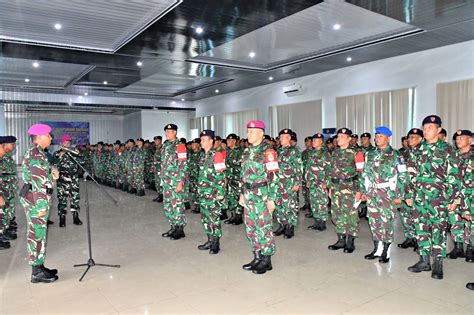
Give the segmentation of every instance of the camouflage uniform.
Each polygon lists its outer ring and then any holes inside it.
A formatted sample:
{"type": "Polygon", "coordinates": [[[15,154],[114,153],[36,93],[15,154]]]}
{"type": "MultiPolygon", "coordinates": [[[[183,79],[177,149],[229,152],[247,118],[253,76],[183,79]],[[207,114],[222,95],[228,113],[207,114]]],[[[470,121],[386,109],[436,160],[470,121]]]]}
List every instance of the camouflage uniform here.
{"type": "Polygon", "coordinates": [[[161,150],[162,146],[158,147],[160,148],[155,148],[155,153],[153,156],[153,170],[155,174],[155,184],[156,190],[158,194],[159,195],[163,194],[163,187],[161,183],[160,172],[161,174],[161,150]]]}
{"type": "Polygon", "coordinates": [[[318,150],[314,149],[309,150],[308,153],[307,159],[304,165],[304,175],[307,186],[309,186],[310,209],[314,218],[316,223],[319,223],[318,226],[322,226],[322,222],[326,223],[328,216],[328,196],[327,189],[321,187],[322,185],[329,186],[329,180],[328,173],[330,157],[329,153],[324,147],[318,150]]]}
{"type": "Polygon", "coordinates": [[[11,221],[15,218],[16,202],[16,192],[18,188],[17,166],[13,158],[11,153],[7,153],[2,160],[3,168],[5,173],[10,175],[4,175],[7,176],[1,180],[6,181],[8,192],[7,198],[4,197],[5,204],[4,208],[7,225],[6,228],[8,228],[11,221]]]}
{"type": "MultiPolygon", "coordinates": [[[[308,189],[305,181],[305,177],[303,175],[302,180],[302,192],[304,199],[304,206],[310,206],[311,200],[310,201],[310,196],[309,187],[308,189]]],[[[302,151],[301,156],[302,164],[303,166],[307,164],[306,163],[308,159],[309,154],[312,149],[306,149],[302,151]]]]}
{"type": "Polygon", "coordinates": [[[49,216],[50,207],[49,205],[51,198],[53,183],[51,169],[43,149],[39,146],[34,145],[26,152],[22,166],[22,177],[25,184],[31,184],[31,188],[26,196],[20,198],[20,202],[24,208],[27,221],[27,239],[28,259],[29,265],[34,266],[44,265],[46,244],[47,228],[47,220],[49,216]]]}
{"type": "Polygon", "coordinates": [[[227,207],[234,215],[240,215],[243,213],[243,209],[239,204],[240,192],[239,185],[241,174],[242,150],[236,146],[235,148],[227,150],[226,158],[227,176],[228,181],[227,186],[227,207]]]}
{"type": "Polygon", "coordinates": [[[145,157],[144,166],[144,182],[149,185],[155,184],[154,183],[154,173],[152,169],[153,165],[154,152],[152,147],[147,147],[149,148],[144,148],[146,153],[145,157]]]}
{"type": "Polygon", "coordinates": [[[129,169],[131,173],[131,183],[132,187],[138,191],[145,190],[144,171],[146,156],[147,153],[145,147],[139,148],[137,146],[131,158],[131,169],[129,169]]]}
{"type": "Polygon", "coordinates": [[[128,186],[128,189],[131,190],[133,186],[133,170],[132,172],[133,166],[133,161],[132,163],[133,157],[137,148],[134,146],[133,145],[127,152],[127,158],[125,162],[126,178],[126,182],[128,186]]]}
{"type": "MultiPolygon", "coordinates": [[[[63,150],[59,150],[54,153],[52,164],[57,167],[60,173],[60,176],[57,182],[58,213],[59,216],[63,216],[67,214],[67,201],[70,197],[70,208],[71,212],[80,212],[80,206],[79,179],[78,177],[79,167],[72,159],[67,152],[63,150]],[[59,155],[63,152],[62,156],[59,155]]],[[[78,155],[73,157],[79,161],[80,157],[78,155]]]]}
{"type": "Polygon", "coordinates": [[[195,206],[197,210],[199,207],[199,200],[198,187],[199,181],[198,179],[200,170],[200,166],[199,164],[202,158],[203,154],[203,150],[193,151],[191,150],[189,153],[188,167],[189,171],[190,191],[191,197],[191,201],[195,206]]]}

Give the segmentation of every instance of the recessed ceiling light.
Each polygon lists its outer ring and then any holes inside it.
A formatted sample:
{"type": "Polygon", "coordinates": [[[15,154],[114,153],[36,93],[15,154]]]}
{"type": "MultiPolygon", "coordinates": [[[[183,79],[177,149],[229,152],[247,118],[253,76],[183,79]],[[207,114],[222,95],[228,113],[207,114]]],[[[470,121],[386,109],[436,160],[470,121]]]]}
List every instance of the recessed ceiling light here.
{"type": "Polygon", "coordinates": [[[268,78],[271,82],[273,79],[273,77],[271,76],[268,78]]]}
{"type": "Polygon", "coordinates": [[[26,83],[30,82],[30,79],[26,78],[25,81],[26,83]]]}
{"type": "Polygon", "coordinates": [[[249,53],[249,57],[252,58],[254,58],[256,56],[255,51],[254,53],[253,51],[249,53]]]}
{"type": "Polygon", "coordinates": [[[183,98],[180,100],[183,102],[186,100],[183,98]]]}
{"type": "Polygon", "coordinates": [[[107,81],[103,81],[103,84],[106,85],[109,83],[107,81]]]}
{"type": "Polygon", "coordinates": [[[352,60],[352,58],[351,57],[347,57],[346,60],[347,62],[351,62],[352,60]]]}
{"type": "Polygon", "coordinates": [[[86,92],[85,91],[84,96],[88,96],[88,93],[86,92]]]}
{"type": "Polygon", "coordinates": [[[38,68],[39,67],[39,63],[37,62],[33,62],[33,66],[34,68],[38,68]]]}
{"type": "Polygon", "coordinates": [[[141,61],[138,61],[137,64],[137,66],[141,67],[143,64],[141,61]]]}
{"type": "Polygon", "coordinates": [[[58,23],[57,22],[54,26],[55,29],[58,30],[62,29],[62,25],[58,23]]]}
{"type": "Polygon", "coordinates": [[[217,89],[216,88],[215,93],[219,93],[219,90],[217,89]]]}
{"type": "Polygon", "coordinates": [[[334,30],[339,30],[341,27],[341,25],[339,24],[334,24],[333,27],[334,30]]]}
{"type": "Polygon", "coordinates": [[[174,101],[172,101],[171,104],[176,104],[176,102],[174,101]]]}
{"type": "Polygon", "coordinates": [[[197,27],[195,30],[196,33],[198,34],[202,34],[204,30],[203,29],[202,27],[197,27]]]}

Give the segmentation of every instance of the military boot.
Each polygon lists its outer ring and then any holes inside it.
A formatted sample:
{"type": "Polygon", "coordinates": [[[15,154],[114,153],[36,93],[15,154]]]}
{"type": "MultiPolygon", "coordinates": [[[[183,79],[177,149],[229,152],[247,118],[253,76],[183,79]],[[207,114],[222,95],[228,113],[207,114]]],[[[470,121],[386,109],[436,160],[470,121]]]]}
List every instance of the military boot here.
{"type": "Polygon", "coordinates": [[[282,224],[280,224],[278,229],[273,232],[273,233],[275,236],[279,236],[283,234],[285,232],[286,226],[282,224]]]}
{"type": "Polygon", "coordinates": [[[189,210],[191,208],[190,203],[191,202],[185,202],[184,204],[185,210],[189,210]]]}
{"type": "Polygon", "coordinates": [[[4,238],[3,239],[3,235],[0,234],[0,250],[2,250],[7,249],[11,247],[10,242],[4,238]]]}
{"type": "Polygon", "coordinates": [[[182,225],[178,225],[173,233],[171,234],[169,238],[172,240],[178,240],[185,237],[184,228],[184,226],[182,225]]]}
{"type": "Polygon", "coordinates": [[[232,224],[234,221],[235,217],[235,213],[233,212],[231,212],[231,217],[224,221],[224,224],[232,224]]]}
{"type": "Polygon", "coordinates": [[[6,229],[3,234],[3,237],[8,240],[13,240],[17,239],[17,234],[14,230],[10,229],[6,229]]]}
{"type": "Polygon", "coordinates": [[[137,189],[132,187],[131,189],[130,187],[129,193],[132,194],[136,194],[137,193],[137,189]]]}
{"type": "Polygon", "coordinates": [[[209,254],[218,254],[220,250],[220,241],[218,237],[216,236],[211,236],[211,242],[210,247],[209,254]]]}
{"type": "Polygon", "coordinates": [[[355,241],[355,237],[351,235],[348,235],[346,245],[344,248],[344,253],[351,253],[355,250],[355,246],[354,241],[355,241]]]}
{"type": "Polygon", "coordinates": [[[127,192],[128,192],[129,189],[128,184],[124,184],[126,183],[122,184],[122,191],[127,192]]]}
{"type": "Polygon", "coordinates": [[[56,275],[58,274],[58,270],[56,269],[50,269],[46,267],[43,265],[42,265],[44,270],[50,274],[52,275],[56,275]]]}
{"type": "Polygon", "coordinates": [[[256,265],[257,265],[261,258],[261,255],[259,251],[254,251],[254,259],[249,263],[242,266],[243,269],[249,271],[253,270],[256,265]]]}
{"type": "Polygon", "coordinates": [[[326,222],[321,220],[320,219],[320,223],[318,228],[316,229],[320,231],[325,231],[327,229],[326,226],[326,222]]]}
{"type": "Polygon", "coordinates": [[[15,227],[13,228],[17,228],[17,226],[16,217],[13,217],[10,221],[10,226],[15,227]]]}
{"type": "Polygon", "coordinates": [[[447,255],[447,257],[451,259],[464,258],[465,256],[463,245],[463,243],[461,242],[455,242],[454,245],[454,249],[450,252],[447,255]]]}
{"type": "Polygon", "coordinates": [[[60,220],[59,227],[65,227],[66,225],[66,215],[62,214],[59,216],[60,220]]]}
{"type": "Polygon", "coordinates": [[[172,225],[168,231],[162,234],[162,237],[167,238],[171,236],[171,234],[173,234],[176,229],[176,226],[172,225]]]}
{"type": "Polygon", "coordinates": [[[398,244],[397,246],[400,248],[407,249],[405,248],[415,247],[416,241],[415,239],[411,238],[406,238],[403,243],[398,244]]]}
{"type": "Polygon", "coordinates": [[[383,242],[383,251],[380,257],[379,258],[379,262],[382,263],[388,263],[390,259],[390,255],[391,243],[385,242],[383,242]]]}
{"type": "Polygon", "coordinates": [[[471,245],[467,245],[466,252],[466,256],[465,254],[466,258],[466,262],[470,262],[470,263],[474,262],[474,252],[471,245]]]}
{"type": "Polygon", "coordinates": [[[263,255],[261,255],[261,259],[260,260],[255,266],[252,270],[253,273],[258,274],[263,274],[267,272],[272,270],[271,256],[263,255]]]}
{"type": "Polygon", "coordinates": [[[294,235],[294,228],[296,227],[290,224],[287,224],[284,232],[284,238],[287,239],[291,239],[294,235]]]}
{"type": "Polygon", "coordinates": [[[442,261],[443,263],[443,257],[441,256],[436,256],[434,259],[433,269],[432,272],[431,276],[433,279],[437,279],[439,280],[443,279],[443,266],[442,261]]]}
{"type": "Polygon", "coordinates": [[[317,219],[314,219],[314,221],[313,225],[308,226],[307,229],[318,230],[319,230],[319,228],[321,221],[317,219]]]}
{"type": "Polygon", "coordinates": [[[163,194],[159,194],[158,197],[157,203],[158,201],[158,203],[162,203],[163,201],[163,194]]]}
{"type": "Polygon", "coordinates": [[[78,211],[74,211],[73,213],[72,211],[73,219],[73,224],[76,225],[81,225],[84,223],[80,220],[79,216],[79,212],[78,211]]]}
{"type": "Polygon", "coordinates": [[[327,247],[329,248],[327,249],[332,250],[338,250],[344,248],[345,248],[346,244],[346,235],[344,234],[338,234],[338,239],[336,243],[327,247]]]}
{"type": "Polygon", "coordinates": [[[227,209],[221,209],[220,221],[221,220],[226,220],[228,217],[227,213],[227,209]]]}
{"type": "Polygon", "coordinates": [[[365,259],[369,260],[373,260],[381,255],[382,251],[382,242],[374,240],[373,242],[374,244],[374,248],[372,252],[364,256],[365,259]]]}
{"type": "Polygon", "coordinates": [[[241,225],[243,222],[242,214],[236,214],[233,222],[231,223],[234,225],[241,225]]]}
{"type": "Polygon", "coordinates": [[[47,226],[54,224],[54,222],[48,219],[47,222],[47,226]]]}
{"type": "Polygon", "coordinates": [[[152,201],[154,202],[158,202],[159,196],[155,197],[152,201]]]}
{"type": "Polygon", "coordinates": [[[466,288],[468,288],[470,290],[474,290],[474,282],[471,282],[466,284],[466,288]]]}
{"type": "Polygon", "coordinates": [[[411,272],[418,273],[424,271],[431,271],[430,258],[427,254],[426,256],[420,255],[420,258],[418,262],[414,265],[409,267],[408,270],[411,272]]]}
{"type": "Polygon", "coordinates": [[[201,250],[209,250],[211,246],[211,237],[208,233],[207,235],[207,242],[203,243],[205,244],[199,245],[198,244],[198,249],[201,250]]]}
{"type": "Polygon", "coordinates": [[[39,265],[37,266],[32,266],[32,270],[31,281],[33,283],[40,283],[38,282],[46,283],[50,283],[56,281],[59,277],[50,273],[46,271],[43,267],[43,265],[39,265]]]}
{"type": "Polygon", "coordinates": [[[141,197],[144,196],[145,196],[145,190],[141,189],[140,188],[137,192],[137,196],[141,197]]]}

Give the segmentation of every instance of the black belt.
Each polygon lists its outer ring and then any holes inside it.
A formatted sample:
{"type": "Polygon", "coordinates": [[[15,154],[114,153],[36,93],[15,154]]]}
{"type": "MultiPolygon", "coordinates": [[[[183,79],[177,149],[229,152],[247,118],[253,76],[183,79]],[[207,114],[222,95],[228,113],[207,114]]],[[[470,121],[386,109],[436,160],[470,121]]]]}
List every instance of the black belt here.
{"type": "Polygon", "coordinates": [[[14,173],[0,173],[0,176],[15,176],[18,174],[14,173]]]}
{"type": "Polygon", "coordinates": [[[358,175],[356,175],[350,178],[331,178],[331,182],[335,184],[342,183],[347,183],[352,182],[358,179],[358,175]]]}
{"type": "Polygon", "coordinates": [[[267,186],[268,182],[262,182],[258,183],[244,183],[243,186],[245,188],[248,190],[252,190],[267,186]]]}

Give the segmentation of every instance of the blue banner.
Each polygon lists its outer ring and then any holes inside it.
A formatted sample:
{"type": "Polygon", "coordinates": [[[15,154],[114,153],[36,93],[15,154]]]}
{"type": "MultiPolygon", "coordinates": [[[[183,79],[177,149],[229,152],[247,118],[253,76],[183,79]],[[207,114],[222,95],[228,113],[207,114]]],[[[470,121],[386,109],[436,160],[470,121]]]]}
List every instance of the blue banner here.
{"type": "Polygon", "coordinates": [[[90,143],[90,135],[89,122],[66,122],[44,121],[43,124],[49,125],[52,129],[53,142],[51,143],[54,145],[59,145],[61,136],[66,135],[70,135],[72,139],[71,142],[72,145],[86,144],[90,143]]]}

